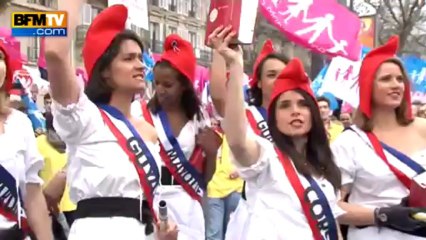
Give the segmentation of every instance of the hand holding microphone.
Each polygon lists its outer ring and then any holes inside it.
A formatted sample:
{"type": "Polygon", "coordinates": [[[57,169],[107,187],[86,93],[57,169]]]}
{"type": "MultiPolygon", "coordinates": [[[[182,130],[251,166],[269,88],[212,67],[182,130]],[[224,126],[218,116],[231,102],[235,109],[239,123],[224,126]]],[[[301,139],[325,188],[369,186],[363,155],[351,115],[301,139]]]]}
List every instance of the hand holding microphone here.
{"type": "Polygon", "coordinates": [[[167,207],[167,203],[163,200],[162,199],[159,203],[159,230],[162,231],[167,230],[168,226],[168,218],[167,207]]]}
{"type": "Polygon", "coordinates": [[[159,221],[157,224],[157,228],[158,230],[157,235],[157,239],[160,240],[177,240],[178,232],[177,226],[173,223],[168,221],[167,204],[163,199],[159,203],[159,213],[158,215],[159,221]]]}

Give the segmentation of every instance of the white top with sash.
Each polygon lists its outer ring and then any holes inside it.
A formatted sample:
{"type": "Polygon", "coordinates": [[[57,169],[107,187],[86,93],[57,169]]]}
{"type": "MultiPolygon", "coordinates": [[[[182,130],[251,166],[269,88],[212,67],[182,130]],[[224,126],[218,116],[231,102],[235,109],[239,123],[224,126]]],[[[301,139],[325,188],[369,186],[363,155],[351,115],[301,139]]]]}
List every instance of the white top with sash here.
{"type": "MultiPolygon", "coordinates": [[[[168,204],[169,214],[172,214],[171,218],[178,224],[179,232],[178,240],[195,240],[204,239],[204,217],[200,203],[189,196],[181,186],[177,185],[172,186],[168,185],[166,186],[161,186],[159,191],[158,191],[161,196],[153,200],[160,199],[166,200],[168,204]]],[[[195,119],[188,121],[176,138],[187,160],[190,159],[196,146],[195,137],[199,130],[199,129],[210,126],[209,119],[205,116],[207,116],[203,111],[203,116],[206,117],[204,121],[199,121],[195,119]]],[[[132,114],[137,117],[143,116],[141,101],[135,101],[132,105],[132,114]]],[[[164,133],[164,129],[156,129],[160,140],[165,138],[164,133]]],[[[153,117],[153,122],[160,119],[153,117]]]]}
{"type": "MultiPolygon", "coordinates": [[[[249,135],[256,140],[260,147],[260,157],[257,163],[249,167],[242,167],[234,159],[234,162],[241,177],[245,180],[250,191],[247,192],[247,208],[249,213],[245,221],[240,223],[244,227],[244,231],[240,232],[244,236],[227,236],[227,239],[240,240],[264,240],[275,239],[273,240],[301,239],[308,240],[313,239],[313,234],[296,193],[287,177],[283,167],[279,160],[272,143],[264,138],[251,134],[249,135]]],[[[331,183],[324,179],[315,179],[326,197],[333,214],[335,218],[344,213],[337,205],[337,200],[335,191],[331,183]]],[[[309,186],[309,182],[303,176],[299,174],[302,185],[306,188],[309,186]]],[[[315,195],[311,198],[312,201],[318,198],[315,195]]]]}
{"type": "MultiPolygon", "coordinates": [[[[22,209],[21,203],[23,199],[18,199],[25,196],[25,187],[26,183],[33,183],[42,184],[43,182],[38,173],[43,168],[44,162],[42,157],[38,151],[36,141],[31,122],[25,114],[16,110],[12,110],[12,113],[9,115],[4,124],[5,132],[0,135],[0,164],[2,169],[8,174],[0,176],[0,200],[4,202],[6,196],[9,207],[13,208],[23,217],[24,213],[22,209]],[[7,175],[10,176],[15,184],[15,186],[9,186],[1,180],[7,175]],[[13,192],[16,192],[17,188],[20,188],[21,196],[14,194],[8,195],[13,192]]],[[[10,228],[17,223],[7,220],[4,216],[0,215],[0,229],[10,228]]]]}
{"type": "MultiPolygon", "coordinates": [[[[137,172],[134,166],[129,160],[128,156],[119,145],[116,138],[105,123],[97,106],[89,100],[85,94],[81,93],[77,103],[66,106],[62,106],[54,101],[52,105],[52,112],[54,116],[54,125],[58,134],[67,145],[69,157],[67,173],[67,178],[70,188],[70,198],[75,203],[83,199],[98,197],[124,197],[141,199],[143,193],[137,172]]],[[[159,144],[147,141],[145,142],[156,160],[158,167],[161,163],[161,159],[159,155],[159,144]]],[[[125,123],[117,119],[111,118],[115,126],[126,136],[133,136],[125,123]]]]}
{"type": "MultiPolygon", "coordinates": [[[[352,184],[351,193],[348,202],[371,208],[391,206],[399,204],[402,198],[406,197],[409,193],[408,189],[398,180],[394,174],[379,156],[375,152],[368,138],[364,132],[355,126],[351,126],[355,131],[347,130],[340,134],[338,138],[331,144],[335,160],[339,167],[342,173],[342,184],[352,184]]],[[[350,240],[373,239],[399,240],[403,239],[405,240],[426,239],[410,235],[386,228],[378,229],[375,227],[368,227],[362,229],[350,228],[348,236],[350,240]]],[[[384,151],[389,163],[411,178],[417,174],[414,171],[397,159],[385,150],[384,151]]],[[[426,168],[426,149],[409,156],[415,161],[426,168]]]]}

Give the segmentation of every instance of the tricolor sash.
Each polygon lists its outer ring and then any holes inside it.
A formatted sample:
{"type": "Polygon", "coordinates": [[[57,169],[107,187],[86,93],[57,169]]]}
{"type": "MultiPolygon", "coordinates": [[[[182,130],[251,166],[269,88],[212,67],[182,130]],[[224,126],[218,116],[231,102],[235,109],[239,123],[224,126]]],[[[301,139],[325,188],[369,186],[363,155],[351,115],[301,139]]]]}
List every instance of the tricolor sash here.
{"type": "Polygon", "coordinates": [[[272,142],[272,138],[266,121],[267,117],[266,111],[264,108],[260,107],[252,106],[248,106],[246,109],[246,115],[249,123],[255,134],[264,138],[267,139],[272,142]]]}
{"type": "Polygon", "coordinates": [[[306,188],[303,186],[300,180],[295,168],[289,158],[277,148],[275,148],[276,153],[293,188],[297,195],[312,232],[315,240],[321,240],[325,239],[330,240],[338,240],[338,232],[335,219],[331,208],[325,195],[314,179],[310,176],[304,176],[309,182],[310,186],[306,188]],[[312,199],[312,195],[317,196],[317,198],[312,199]]]}
{"type": "Polygon", "coordinates": [[[12,222],[16,222],[20,226],[23,231],[28,232],[29,229],[24,210],[23,209],[23,199],[16,180],[11,173],[9,173],[0,163],[0,215],[4,216],[8,221],[12,222]]]}
{"type": "Polygon", "coordinates": [[[171,174],[184,189],[194,200],[201,201],[202,198],[206,189],[206,184],[202,175],[202,166],[204,162],[204,158],[202,150],[199,146],[196,146],[189,161],[185,156],[184,153],[173,133],[166,114],[163,110],[156,114],[152,114],[145,103],[141,101],[142,110],[145,120],[155,127],[157,131],[158,137],[161,144],[161,149],[160,154],[166,166],[171,174]]]}
{"type": "Polygon", "coordinates": [[[136,169],[138,174],[140,183],[146,197],[155,221],[158,219],[153,207],[153,202],[154,192],[156,188],[160,183],[160,176],[156,161],[154,157],[138,132],[125,116],[117,109],[109,105],[99,105],[100,112],[103,119],[117,140],[119,145],[128,156],[130,160],[136,169]],[[112,117],[123,122],[134,136],[127,138],[116,126],[111,119],[112,117]]]}
{"type": "Polygon", "coordinates": [[[389,168],[403,185],[408,189],[410,189],[411,183],[411,179],[405,174],[397,168],[390,164],[385,154],[383,149],[385,149],[397,159],[404,164],[414,171],[418,174],[422,173],[426,170],[419,164],[406,155],[391,147],[383,143],[380,143],[377,137],[371,132],[366,132],[367,136],[373,148],[376,153],[383,161],[389,168]]]}
{"type": "MultiPolygon", "coordinates": [[[[384,149],[402,163],[411,169],[418,174],[425,172],[425,169],[419,164],[413,160],[408,156],[393,148],[385,144],[380,142],[375,134],[371,132],[365,132],[366,135],[372,147],[375,152],[383,161],[389,168],[400,182],[409,190],[411,186],[411,178],[409,177],[389,162],[384,152],[384,149]]],[[[352,128],[348,128],[348,130],[351,130],[356,133],[359,137],[365,141],[363,137],[356,130],[352,128]]]]}

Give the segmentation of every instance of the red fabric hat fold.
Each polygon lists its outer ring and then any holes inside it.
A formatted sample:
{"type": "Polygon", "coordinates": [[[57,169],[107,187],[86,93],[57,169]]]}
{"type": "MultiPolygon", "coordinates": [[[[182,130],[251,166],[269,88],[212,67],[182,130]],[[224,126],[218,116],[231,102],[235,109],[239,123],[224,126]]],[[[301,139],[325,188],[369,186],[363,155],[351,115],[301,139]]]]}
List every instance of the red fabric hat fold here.
{"type": "Polygon", "coordinates": [[[128,10],[125,6],[121,4],[117,4],[107,8],[97,15],[90,26],[86,34],[86,37],[82,51],[84,63],[88,76],[89,81],[94,67],[100,57],[107,49],[117,34],[125,30],[126,22],[128,14],[128,10]]]}
{"type": "Polygon", "coordinates": [[[280,74],[277,78],[274,84],[268,109],[270,112],[272,102],[277,98],[283,93],[287,91],[298,89],[302,90],[309,94],[315,100],[315,96],[310,86],[310,81],[304,69],[303,64],[298,58],[293,58],[287,65],[280,74]]]}
{"type": "Polygon", "coordinates": [[[5,81],[3,84],[5,89],[7,93],[11,90],[13,82],[13,75],[16,70],[20,69],[22,64],[21,63],[20,59],[11,59],[10,54],[9,56],[8,50],[5,44],[0,40],[0,50],[4,53],[5,57],[6,72],[5,81]]]}
{"type": "MultiPolygon", "coordinates": [[[[369,52],[365,57],[362,62],[359,75],[359,93],[360,101],[359,108],[362,113],[368,118],[372,118],[371,100],[372,102],[372,90],[374,81],[377,71],[381,65],[386,61],[392,59],[397,59],[396,55],[398,50],[399,44],[399,40],[398,36],[392,36],[385,45],[383,45],[369,52]]],[[[408,118],[412,118],[411,101],[411,97],[410,84],[406,82],[405,87],[404,98],[408,103],[406,115],[408,118]]]]}
{"type": "Polygon", "coordinates": [[[258,68],[261,62],[270,54],[274,53],[275,51],[273,46],[273,42],[269,39],[267,39],[264,44],[261,51],[258,56],[253,66],[253,72],[252,79],[250,82],[250,87],[252,87],[257,86],[258,80],[256,76],[259,69],[258,68]]]}
{"type": "Polygon", "coordinates": [[[195,79],[195,73],[197,64],[196,59],[193,48],[191,43],[183,39],[177,34],[172,34],[167,36],[164,44],[164,50],[160,60],[165,60],[169,62],[173,67],[188,78],[191,83],[193,83],[195,79]]]}

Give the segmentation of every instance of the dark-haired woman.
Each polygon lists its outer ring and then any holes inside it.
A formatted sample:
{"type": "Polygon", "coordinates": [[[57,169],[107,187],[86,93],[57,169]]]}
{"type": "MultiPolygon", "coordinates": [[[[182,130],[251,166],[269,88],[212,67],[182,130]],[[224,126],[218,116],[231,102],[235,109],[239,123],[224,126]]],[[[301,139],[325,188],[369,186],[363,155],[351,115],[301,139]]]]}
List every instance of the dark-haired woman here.
{"type": "MultiPolygon", "coordinates": [[[[287,58],[274,52],[272,41],[268,39],[264,44],[254,64],[253,69],[252,79],[250,83],[249,94],[249,102],[246,106],[246,114],[250,128],[255,134],[271,141],[272,139],[267,124],[267,117],[266,110],[270,102],[270,96],[275,79],[288,62],[287,58]]],[[[231,27],[218,27],[209,37],[209,41],[213,49],[213,58],[210,70],[210,90],[212,101],[217,112],[222,117],[224,113],[224,108],[226,104],[224,92],[226,92],[227,68],[224,58],[218,53],[217,49],[222,42],[224,37],[231,31],[231,27]]],[[[241,221],[246,218],[248,213],[246,207],[246,192],[251,190],[244,184],[243,188],[242,199],[229,222],[228,231],[237,233],[241,231],[241,221]]]]}
{"type": "Polygon", "coordinates": [[[426,223],[415,219],[413,215],[419,212],[426,212],[426,207],[402,199],[410,195],[411,179],[417,175],[425,172],[426,164],[426,122],[422,119],[412,117],[409,79],[402,63],[396,56],[398,48],[398,39],[393,37],[388,43],[373,50],[367,54],[362,63],[359,78],[360,96],[360,105],[355,115],[354,121],[355,125],[341,134],[332,145],[336,161],[342,171],[342,180],[341,199],[349,197],[347,202],[340,202],[340,206],[347,212],[341,217],[341,222],[350,226],[348,233],[348,240],[378,239],[389,240],[409,240],[426,239],[426,223]]]}
{"type": "MultiPolygon", "coordinates": [[[[153,199],[160,181],[160,173],[158,165],[161,160],[158,153],[157,137],[153,128],[141,118],[133,117],[130,111],[134,95],[145,88],[144,67],[142,60],[143,47],[140,39],[134,32],[126,30],[127,8],[122,5],[113,5],[103,11],[94,19],[87,32],[83,50],[83,58],[89,81],[84,94],[76,78],[70,62],[70,46],[73,34],[63,38],[46,38],[46,53],[47,67],[53,101],[52,108],[55,130],[67,145],[69,156],[67,177],[70,187],[70,197],[77,205],[74,222],[70,230],[69,239],[145,239],[145,235],[152,233],[152,222],[157,219],[156,208],[153,204],[153,199]]],[[[83,0],[59,1],[59,9],[69,12],[68,29],[75,29],[83,0]]],[[[176,239],[177,231],[169,222],[170,239],[176,239]]]]}
{"type": "Polygon", "coordinates": [[[248,130],[242,90],[243,66],[241,49],[229,49],[228,43],[236,33],[232,32],[226,36],[225,41],[217,49],[226,60],[230,69],[230,79],[227,85],[226,96],[226,101],[234,103],[225,105],[224,123],[223,127],[238,170],[250,190],[246,192],[247,196],[247,206],[249,214],[243,223],[244,229],[241,236],[227,236],[228,239],[242,239],[246,240],[257,239],[313,239],[317,240],[326,239],[340,239],[340,234],[335,218],[342,214],[342,210],[337,206],[336,193],[340,187],[340,172],[333,160],[331,150],[328,144],[327,137],[313,93],[309,86],[310,82],[304,70],[301,62],[297,59],[290,61],[286,67],[278,76],[271,93],[268,109],[268,124],[273,142],[254,134],[248,130]]]}
{"type": "Polygon", "coordinates": [[[133,107],[139,110],[140,114],[155,127],[161,146],[161,154],[163,161],[162,174],[161,199],[168,201],[169,210],[179,229],[179,238],[186,239],[204,239],[204,217],[200,203],[205,193],[206,185],[214,173],[217,150],[220,145],[221,139],[209,126],[207,115],[202,108],[193,86],[195,76],[196,60],[191,43],[174,34],[167,36],[164,45],[164,51],[160,60],[153,69],[154,76],[155,96],[146,104],[142,101],[136,102],[133,107]]]}
{"type": "Polygon", "coordinates": [[[43,167],[43,159],[37,150],[36,141],[31,122],[25,114],[9,106],[8,94],[12,87],[13,72],[20,66],[14,64],[17,59],[12,59],[1,39],[0,39],[0,239],[21,240],[28,235],[30,228],[36,237],[41,240],[51,240],[53,237],[50,227],[50,220],[42,190],[42,180],[38,174],[43,167]]]}

